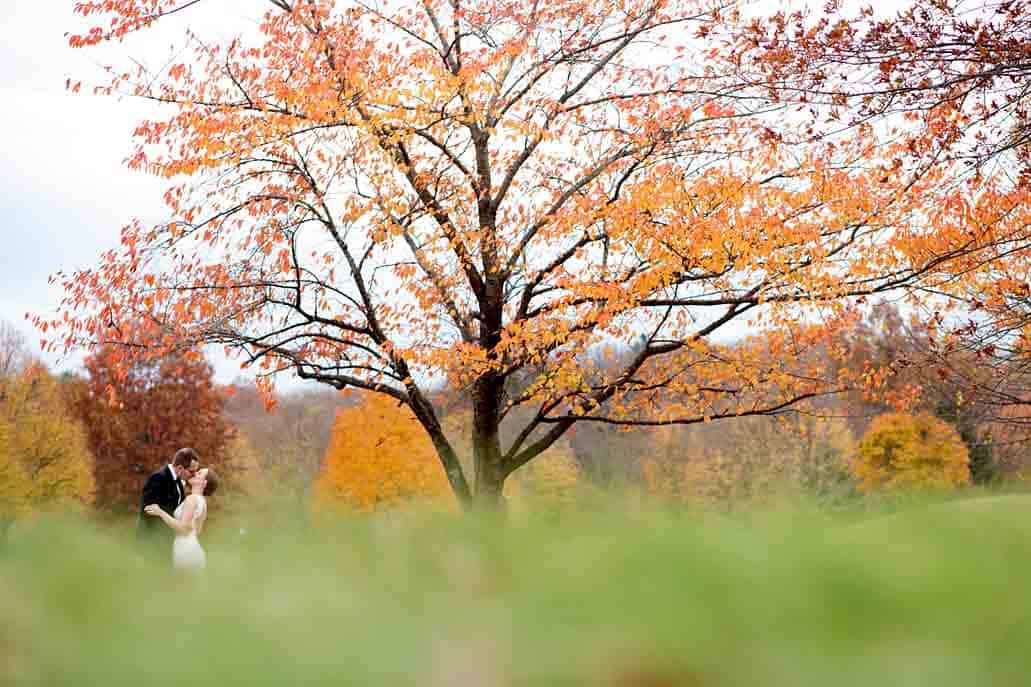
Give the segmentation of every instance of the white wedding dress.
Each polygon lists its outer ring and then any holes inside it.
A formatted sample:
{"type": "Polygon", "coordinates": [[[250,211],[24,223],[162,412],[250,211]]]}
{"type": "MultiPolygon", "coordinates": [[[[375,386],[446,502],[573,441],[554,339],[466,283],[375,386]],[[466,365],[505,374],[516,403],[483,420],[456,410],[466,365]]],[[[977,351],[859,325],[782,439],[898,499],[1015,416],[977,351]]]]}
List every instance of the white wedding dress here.
{"type": "MultiPolygon", "coordinates": [[[[173,543],[173,566],[177,569],[193,571],[199,571],[204,569],[206,564],[206,554],[198,539],[198,533],[203,527],[207,512],[206,501],[203,496],[197,495],[190,529],[186,534],[177,533],[173,543]]],[[[174,516],[177,520],[181,519],[183,510],[187,502],[183,501],[174,512],[174,516]]]]}

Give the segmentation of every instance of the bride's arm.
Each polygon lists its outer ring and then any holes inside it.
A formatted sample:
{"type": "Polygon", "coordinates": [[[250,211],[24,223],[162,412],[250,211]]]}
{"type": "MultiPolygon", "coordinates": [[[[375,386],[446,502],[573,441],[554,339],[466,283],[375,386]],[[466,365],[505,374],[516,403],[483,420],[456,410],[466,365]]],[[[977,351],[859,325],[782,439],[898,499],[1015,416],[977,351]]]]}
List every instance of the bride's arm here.
{"type": "Polygon", "coordinates": [[[177,519],[171,516],[155,504],[150,505],[145,508],[145,511],[148,515],[160,517],[165,524],[178,533],[185,534],[191,531],[195,508],[196,500],[190,496],[185,500],[181,519],[177,519]]]}

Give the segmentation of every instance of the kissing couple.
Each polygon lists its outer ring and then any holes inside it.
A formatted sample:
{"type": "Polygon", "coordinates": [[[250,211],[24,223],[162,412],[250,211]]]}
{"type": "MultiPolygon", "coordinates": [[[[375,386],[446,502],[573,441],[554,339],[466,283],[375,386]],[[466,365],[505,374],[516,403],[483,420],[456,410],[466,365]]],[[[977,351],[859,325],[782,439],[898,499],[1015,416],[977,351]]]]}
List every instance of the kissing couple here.
{"type": "Polygon", "coordinates": [[[150,476],[143,487],[138,524],[138,537],[154,554],[167,559],[170,534],[175,533],[171,543],[173,568],[194,572],[202,571],[206,565],[206,554],[199,540],[207,518],[207,497],[215,493],[219,485],[219,478],[211,468],[202,468],[197,454],[192,448],[182,448],[176,452],[171,462],[150,476]]]}

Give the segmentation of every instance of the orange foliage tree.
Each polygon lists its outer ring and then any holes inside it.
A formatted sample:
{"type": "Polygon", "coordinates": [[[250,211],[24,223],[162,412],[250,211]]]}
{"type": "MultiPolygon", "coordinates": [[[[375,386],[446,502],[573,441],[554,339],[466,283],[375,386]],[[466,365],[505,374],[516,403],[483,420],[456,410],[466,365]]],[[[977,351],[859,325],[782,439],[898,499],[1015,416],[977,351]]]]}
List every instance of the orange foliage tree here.
{"type": "Polygon", "coordinates": [[[779,97],[806,104],[808,110],[823,104],[822,121],[829,129],[901,113],[919,124],[928,147],[912,146],[907,151],[913,155],[944,154],[978,168],[997,158],[1016,155],[1026,175],[1031,169],[1031,95],[1023,85],[1031,75],[1031,7],[1025,2],[981,2],[977,0],[909,0],[891,16],[876,15],[872,4],[855,11],[856,5],[836,3],[756,18],[737,37],[740,49],[733,56],[752,82],[776,91],[779,97]]]}
{"type": "Polygon", "coordinates": [[[852,469],[862,491],[869,491],[880,488],[893,488],[920,486],[943,486],[950,487],[970,483],[969,452],[957,431],[949,424],[925,412],[915,415],[891,413],[877,417],[858,445],[857,456],[852,463],[852,469]]]}
{"type": "MultiPolygon", "coordinates": [[[[715,30],[735,26],[729,8],[694,0],[558,0],[544,4],[463,0],[386,3],[272,0],[255,34],[224,41],[191,35],[179,57],[160,68],[113,69],[101,92],[127,92],[168,105],[168,118],[139,123],[129,166],[167,179],[170,221],[151,227],[133,221],[95,269],[57,277],[67,293],[60,317],[36,323],[63,347],[116,341],[125,354],[160,355],[183,346],[219,344],[259,367],[263,387],[280,370],[333,386],[377,391],[408,407],[425,432],[454,492],[463,504],[497,505],[507,477],[558,441],[577,422],[652,425],[779,413],[826,393],[871,382],[864,372],[807,363],[806,350],[826,346],[856,318],[855,299],[924,281],[932,289],[945,280],[943,262],[976,252],[966,233],[969,204],[944,202],[937,168],[900,173],[892,165],[893,146],[862,126],[831,142],[809,143],[804,130],[761,97],[742,97],[741,85],[706,66],[723,45],[715,30]],[[428,381],[444,379],[465,395],[472,414],[472,485],[427,393],[428,381]],[[615,343],[632,352],[616,366],[597,367],[588,352],[615,343]],[[527,410],[522,427],[502,443],[500,424],[514,409],[527,410]],[[528,369],[534,378],[514,391],[509,379],[528,369]],[[752,336],[728,347],[725,333],[747,331],[752,336]]],[[[76,5],[94,26],[70,40],[85,47],[146,29],[169,13],[203,12],[207,1],[107,0],[76,5]]]]}
{"type": "Polygon", "coordinates": [[[88,446],[85,429],[66,407],[59,383],[40,366],[29,366],[23,373],[0,379],[0,529],[4,529],[16,518],[35,510],[92,504],[95,490],[93,459],[88,446]]]}
{"type": "Polygon", "coordinates": [[[319,508],[342,506],[364,511],[387,509],[418,501],[437,500],[450,494],[446,477],[440,469],[433,445],[411,411],[388,396],[368,394],[362,404],[339,410],[321,470],[314,484],[315,506],[319,508]]]}
{"type": "MultiPolygon", "coordinates": [[[[743,81],[796,108],[796,116],[807,118],[810,136],[827,136],[844,128],[878,123],[906,143],[891,154],[893,167],[899,170],[935,165],[949,168],[950,201],[964,208],[969,239],[993,246],[975,262],[959,261],[953,268],[958,277],[927,315],[929,329],[925,337],[945,382],[958,386],[977,412],[1007,423],[1029,424],[1028,353],[1031,349],[1031,310],[1028,306],[1031,238],[1027,232],[1031,190],[1031,92],[1026,86],[1031,73],[1031,4],[1024,2],[981,2],[977,0],[909,0],[896,11],[876,14],[874,3],[860,9],[848,3],[831,3],[757,19],[733,38],[737,48],[728,54],[743,81]]],[[[982,458],[975,457],[975,480],[990,476],[982,458]]]]}

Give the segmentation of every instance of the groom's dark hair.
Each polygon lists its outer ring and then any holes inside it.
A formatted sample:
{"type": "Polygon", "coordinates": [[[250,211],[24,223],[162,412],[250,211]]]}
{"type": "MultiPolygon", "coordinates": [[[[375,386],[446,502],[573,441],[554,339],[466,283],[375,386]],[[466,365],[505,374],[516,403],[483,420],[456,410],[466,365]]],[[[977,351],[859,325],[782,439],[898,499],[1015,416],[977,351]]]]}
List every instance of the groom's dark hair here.
{"type": "Polygon", "coordinates": [[[193,461],[199,461],[197,453],[191,448],[180,448],[175,454],[172,463],[175,466],[189,467],[193,461]]]}

